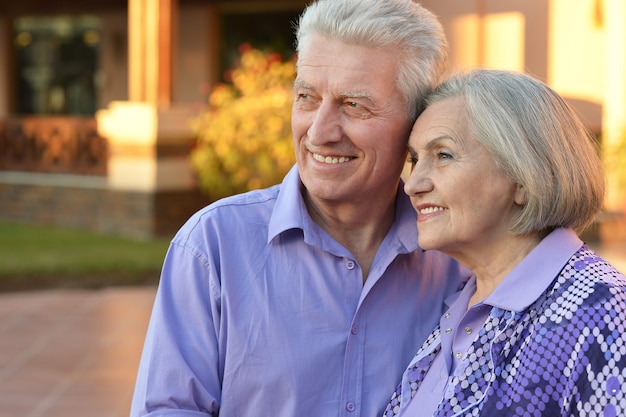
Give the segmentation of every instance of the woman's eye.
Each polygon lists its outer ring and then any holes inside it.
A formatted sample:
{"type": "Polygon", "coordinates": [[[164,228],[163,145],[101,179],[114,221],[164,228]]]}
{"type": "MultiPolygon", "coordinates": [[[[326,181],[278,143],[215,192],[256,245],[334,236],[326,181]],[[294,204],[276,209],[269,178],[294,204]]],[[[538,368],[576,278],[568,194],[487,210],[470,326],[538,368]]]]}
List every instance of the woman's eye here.
{"type": "Polygon", "coordinates": [[[452,159],[453,158],[452,154],[449,153],[444,151],[439,151],[437,154],[438,158],[442,160],[452,159]]]}

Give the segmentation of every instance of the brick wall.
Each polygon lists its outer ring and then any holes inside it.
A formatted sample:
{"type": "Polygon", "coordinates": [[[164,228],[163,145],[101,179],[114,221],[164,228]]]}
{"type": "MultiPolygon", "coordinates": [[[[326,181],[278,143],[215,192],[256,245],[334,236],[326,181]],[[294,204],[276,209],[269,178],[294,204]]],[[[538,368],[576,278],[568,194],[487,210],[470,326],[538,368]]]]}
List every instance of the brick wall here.
{"type": "Polygon", "coordinates": [[[113,234],[143,238],[159,236],[172,236],[191,214],[210,202],[208,197],[195,190],[148,193],[129,191],[116,191],[103,188],[98,189],[67,186],[45,186],[33,184],[0,183],[0,221],[16,221],[82,229],[113,234]]]}

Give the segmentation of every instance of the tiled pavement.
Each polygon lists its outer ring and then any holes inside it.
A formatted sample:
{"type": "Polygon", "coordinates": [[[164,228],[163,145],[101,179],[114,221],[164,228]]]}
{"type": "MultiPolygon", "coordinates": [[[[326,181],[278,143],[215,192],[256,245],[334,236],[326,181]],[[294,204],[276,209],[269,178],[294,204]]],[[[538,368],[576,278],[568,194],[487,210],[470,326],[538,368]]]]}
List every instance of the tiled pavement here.
{"type": "MultiPolygon", "coordinates": [[[[0,294],[0,417],[124,417],[128,415],[137,367],[155,291],[154,287],[112,288],[97,291],[85,290],[53,290],[34,292],[0,294]]],[[[622,272],[626,272],[626,242],[618,243],[599,249],[600,253],[616,265],[622,272]]]]}
{"type": "Polygon", "coordinates": [[[108,289],[96,291],[66,290],[0,294],[0,417],[120,417],[128,415],[138,362],[155,291],[154,287],[108,289]]]}

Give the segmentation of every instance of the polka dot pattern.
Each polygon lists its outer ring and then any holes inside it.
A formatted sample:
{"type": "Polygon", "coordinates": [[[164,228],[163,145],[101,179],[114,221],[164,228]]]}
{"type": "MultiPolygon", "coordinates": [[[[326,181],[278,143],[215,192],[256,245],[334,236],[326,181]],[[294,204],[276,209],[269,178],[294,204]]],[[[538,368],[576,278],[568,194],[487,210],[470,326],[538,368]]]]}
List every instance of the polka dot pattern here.
{"type": "MultiPolygon", "coordinates": [[[[487,321],[467,353],[469,365],[452,376],[442,402],[436,412],[436,416],[585,416],[613,417],[626,415],[626,278],[584,245],[570,260],[548,290],[524,312],[513,312],[493,307],[487,321]]],[[[412,365],[402,382],[384,413],[384,417],[397,415],[419,387],[440,344],[438,328],[424,344],[412,365]]]]}

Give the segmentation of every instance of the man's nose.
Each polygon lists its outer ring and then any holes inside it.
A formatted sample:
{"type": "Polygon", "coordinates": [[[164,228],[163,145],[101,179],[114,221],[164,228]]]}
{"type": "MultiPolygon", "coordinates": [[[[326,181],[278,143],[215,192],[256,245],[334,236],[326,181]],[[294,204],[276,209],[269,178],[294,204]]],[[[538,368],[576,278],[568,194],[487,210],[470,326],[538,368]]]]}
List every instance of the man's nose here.
{"type": "Polygon", "coordinates": [[[341,116],[336,106],[326,102],[319,106],[317,109],[307,132],[310,142],[316,145],[322,145],[329,142],[336,142],[340,141],[342,137],[341,116]]]}

